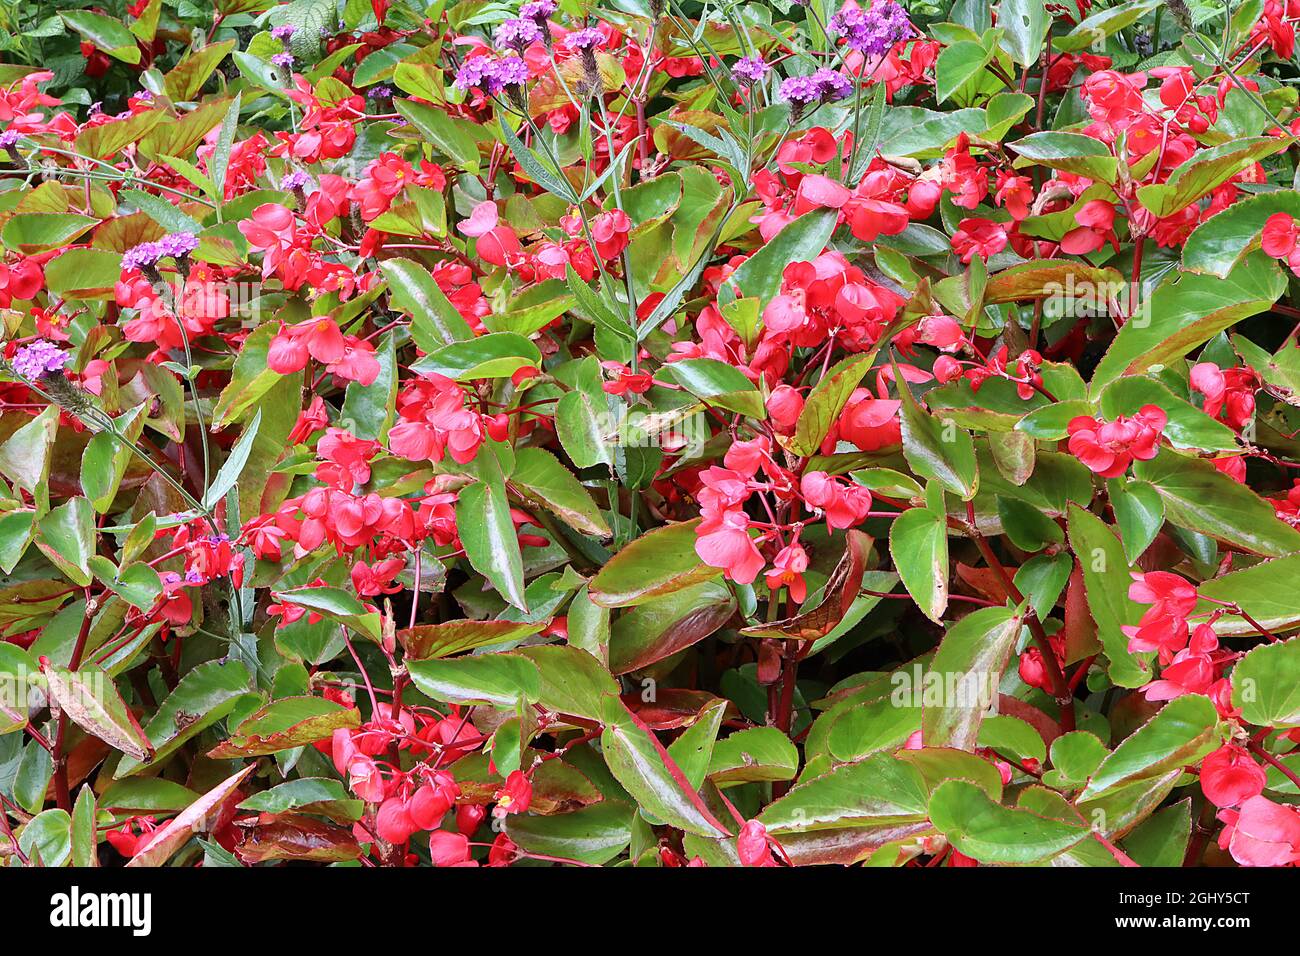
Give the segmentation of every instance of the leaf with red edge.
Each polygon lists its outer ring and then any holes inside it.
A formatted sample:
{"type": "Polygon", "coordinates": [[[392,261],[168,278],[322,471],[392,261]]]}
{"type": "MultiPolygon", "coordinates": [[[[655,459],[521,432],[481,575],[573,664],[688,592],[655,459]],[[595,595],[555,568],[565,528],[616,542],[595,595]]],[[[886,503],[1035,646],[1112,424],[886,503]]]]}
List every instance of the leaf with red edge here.
{"type": "Polygon", "coordinates": [[[734,703],[705,691],[686,688],[658,688],[653,701],[645,701],[640,690],[620,696],[624,704],[651,730],[673,730],[694,725],[704,712],[722,700],[728,706],[723,718],[733,719],[740,715],[734,703]]]}
{"type": "Polygon", "coordinates": [[[136,719],[117,690],[111,677],[96,667],[90,666],[76,671],[50,666],[44,670],[51,696],[62,712],[85,731],[124,753],[141,760],[152,758],[153,748],[136,719]]]}
{"type": "Polygon", "coordinates": [[[608,561],[590,582],[589,595],[592,602],[600,606],[612,608],[638,605],[721,575],[721,570],[704,564],[695,552],[696,531],[700,518],[691,521],[669,524],[646,533],[627,545],[608,561]]]}
{"type": "Polygon", "coordinates": [[[544,625],[540,623],[528,623],[497,620],[484,621],[455,620],[432,624],[422,625],[397,631],[396,637],[404,650],[407,658],[416,660],[442,658],[483,647],[517,642],[540,631],[544,625]]]}
{"type": "Polygon", "coordinates": [[[241,837],[235,851],[241,861],[250,864],[272,861],[288,861],[326,863],[340,863],[358,859],[362,854],[361,848],[351,831],[302,814],[288,813],[277,815],[263,815],[239,826],[241,837]]]}
{"type": "Polygon", "coordinates": [[[354,708],[346,707],[321,697],[284,697],[267,704],[238,725],[231,737],[207,753],[210,759],[226,759],[267,755],[328,739],[336,729],[351,729],[360,726],[360,713],[354,708]]]}
{"type": "Polygon", "coordinates": [[[255,763],[238,771],[207,792],[173,819],[155,831],[139,847],[135,855],[128,863],[128,867],[158,867],[163,865],[197,833],[207,833],[219,819],[223,806],[238,794],[240,785],[258,768],[255,763]]]}
{"type": "Polygon", "coordinates": [[[714,838],[728,834],[728,830],[713,814],[660,742],[637,717],[615,698],[608,698],[604,709],[603,720],[605,728],[601,736],[601,749],[611,772],[644,809],[668,824],[690,833],[714,838]]]}
{"type": "Polygon", "coordinates": [[[642,604],[623,613],[613,624],[609,648],[609,667],[612,674],[619,675],[644,668],[686,649],[714,633],[732,618],[736,605],[731,590],[719,582],[704,582],[642,604]]]}

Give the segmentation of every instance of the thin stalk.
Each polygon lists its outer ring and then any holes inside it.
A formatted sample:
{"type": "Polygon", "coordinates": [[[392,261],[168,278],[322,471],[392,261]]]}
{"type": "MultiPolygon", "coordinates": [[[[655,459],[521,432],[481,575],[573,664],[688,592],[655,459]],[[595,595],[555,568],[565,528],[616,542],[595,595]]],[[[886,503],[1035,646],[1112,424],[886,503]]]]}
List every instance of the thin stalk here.
{"type": "Polygon", "coordinates": [[[985,561],[994,572],[1010,597],[1016,604],[1026,606],[1026,623],[1041,653],[1054,696],[1059,706],[1061,727],[1066,733],[1075,729],[1075,715],[1073,695],[1041,621],[994,553],[987,540],[977,528],[973,502],[966,502],[967,516],[970,532],[985,561]]]}

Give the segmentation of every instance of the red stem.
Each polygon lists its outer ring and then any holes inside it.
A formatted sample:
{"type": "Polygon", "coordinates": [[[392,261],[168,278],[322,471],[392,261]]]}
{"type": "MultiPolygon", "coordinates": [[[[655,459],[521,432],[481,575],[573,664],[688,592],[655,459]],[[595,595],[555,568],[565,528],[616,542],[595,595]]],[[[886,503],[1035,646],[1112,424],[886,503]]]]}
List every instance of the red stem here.
{"type": "MultiPolygon", "coordinates": [[[[66,735],[69,721],[66,712],[60,711],[52,753],[56,802],[59,808],[71,812],[72,806],[65,750],[66,735]]],[[[69,663],[69,670],[75,671],[80,667],[88,639],[94,616],[98,609],[97,602],[93,599],[89,587],[84,589],[85,601],[84,617],[69,663]]]]}
{"type": "Polygon", "coordinates": [[[1026,601],[978,528],[976,522],[973,502],[966,502],[967,516],[971,535],[985,560],[1015,604],[1026,604],[1026,622],[1036,643],[1039,647],[1052,689],[1053,695],[1059,706],[1061,727],[1066,733],[1075,729],[1074,698],[1042,623],[1033,609],[1026,601]]]}

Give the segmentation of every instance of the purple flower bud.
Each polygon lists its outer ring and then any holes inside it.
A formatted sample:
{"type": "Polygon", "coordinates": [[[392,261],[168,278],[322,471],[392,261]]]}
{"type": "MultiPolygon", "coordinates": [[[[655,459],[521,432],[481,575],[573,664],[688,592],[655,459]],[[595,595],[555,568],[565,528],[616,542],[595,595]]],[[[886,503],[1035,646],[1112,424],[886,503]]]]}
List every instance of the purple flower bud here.
{"type": "Polygon", "coordinates": [[[32,343],[18,349],[11,363],[15,372],[26,380],[41,380],[61,371],[71,359],[71,354],[60,349],[52,343],[42,339],[38,339],[32,343]]]}
{"type": "Polygon", "coordinates": [[[837,71],[827,68],[820,68],[811,75],[787,78],[780,86],[779,97],[791,105],[792,118],[798,119],[806,108],[814,104],[835,102],[851,95],[854,89],[852,80],[837,71]]]}

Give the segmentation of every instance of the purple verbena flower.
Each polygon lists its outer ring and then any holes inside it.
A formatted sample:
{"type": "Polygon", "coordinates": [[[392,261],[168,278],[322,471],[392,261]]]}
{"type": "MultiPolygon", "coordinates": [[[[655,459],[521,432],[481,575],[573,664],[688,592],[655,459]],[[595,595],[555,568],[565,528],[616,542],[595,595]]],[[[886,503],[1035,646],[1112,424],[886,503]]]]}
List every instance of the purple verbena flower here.
{"type": "Polygon", "coordinates": [[[530,0],[521,5],[519,13],[520,17],[532,20],[541,28],[551,16],[555,13],[558,8],[556,0],[530,0]]]}
{"type": "Polygon", "coordinates": [[[604,41],[604,35],[596,28],[585,28],[566,35],[564,42],[567,49],[576,52],[593,50],[604,41]]]}
{"type": "Polygon", "coordinates": [[[844,38],[848,47],[868,56],[881,56],[889,52],[895,44],[906,39],[915,32],[904,9],[894,0],[875,0],[869,10],[864,11],[859,8],[845,9],[831,17],[828,26],[829,32],[844,38]]]}
{"type": "Polygon", "coordinates": [[[528,67],[524,60],[517,56],[507,56],[492,64],[490,80],[493,92],[498,92],[507,87],[521,87],[527,84],[530,75],[528,67]]]}
{"type": "Polygon", "coordinates": [[[513,49],[519,52],[523,52],[533,43],[543,40],[542,29],[535,20],[520,17],[508,19],[499,25],[494,34],[494,40],[497,46],[501,48],[513,49]]]}
{"type": "Polygon", "coordinates": [[[819,88],[810,76],[794,76],[784,80],[779,89],[779,98],[795,106],[806,106],[819,101],[819,88]]]}
{"type": "Polygon", "coordinates": [[[841,37],[850,38],[858,34],[864,29],[865,13],[860,7],[843,9],[831,16],[827,25],[827,30],[830,34],[841,37]]]}
{"type": "Polygon", "coordinates": [[[282,69],[291,69],[294,63],[294,57],[291,53],[285,52],[272,55],[270,59],[271,64],[282,69]]]}
{"type": "Polygon", "coordinates": [[[374,100],[378,100],[391,98],[394,94],[393,88],[389,86],[380,84],[372,87],[367,92],[367,98],[374,100]]]}
{"type": "Polygon", "coordinates": [[[736,62],[733,66],[731,72],[733,79],[737,82],[747,86],[755,84],[763,80],[768,71],[768,67],[760,57],[744,57],[736,62]]]}
{"type": "Polygon", "coordinates": [[[828,68],[820,68],[812,74],[811,79],[817,89],[821,102],[828,103],[844,99],[853,94],[853,82],[845,75],[835,70],[828,68]]]}
{"type": "Polygon", "coordinates": [[[199,247],[199,239],[193,233],[185,232],[167,234],[157,242],[160,257],[169,256],[179,259],[187,257],[199,247]]]}
{"type": "Polygon", "coordinates": [[[0,134],[0,148],[9,149],[16,145],[22,135],[19,131],[10,129],[0,134]]]}
{"type": "Polygon", "coordinates": [[[853,91],[853,84],[850,79],[837,71],[829,68],[819,68],[812,75],[792,77],[783,81],[779,90],[779,97],[790,104],[792,113],[795,118],[801,115],[804,109],[814,104],[835,102],[851,95],[853,91]]]}
{"type": "Polygon", "coordinates": [[[71,358],[71,354],[62,350],[54,344],[43,339],[39,339],[18,349],[11,363],[15,372],[27,380],[41,380],[62,370],[71,358]]]}
{"type": "Polygon", "coordinates": [[[490,57],[481,55],[467,58],[461,64],[457,71],[453,86],[462,92],[467,92],[474,87],[483,87],[485,76],[488,72],[491,61],[490,57]]]}
{"type": "Polygon", "coordinates": [[[280,189],[292,191],[305,188],[308,182],[308,175],[303,171],[299,170],[295,170],[284,175],[280,182],[280,189]]]}
{"type": "Polygon", "coordinates": [[[291,24],[282,24],[273,28],[270,32],[272,37],[277,40],[286,41],[296,32],[296,27],[291,24]]]}
{"type": "Polygon", "coordinates": [[[165,255],[159,242],[147,242],[136,245],[122,255],[121,267],[124,272],[135,271],[147,266],[152,266],[165,255]]]}

